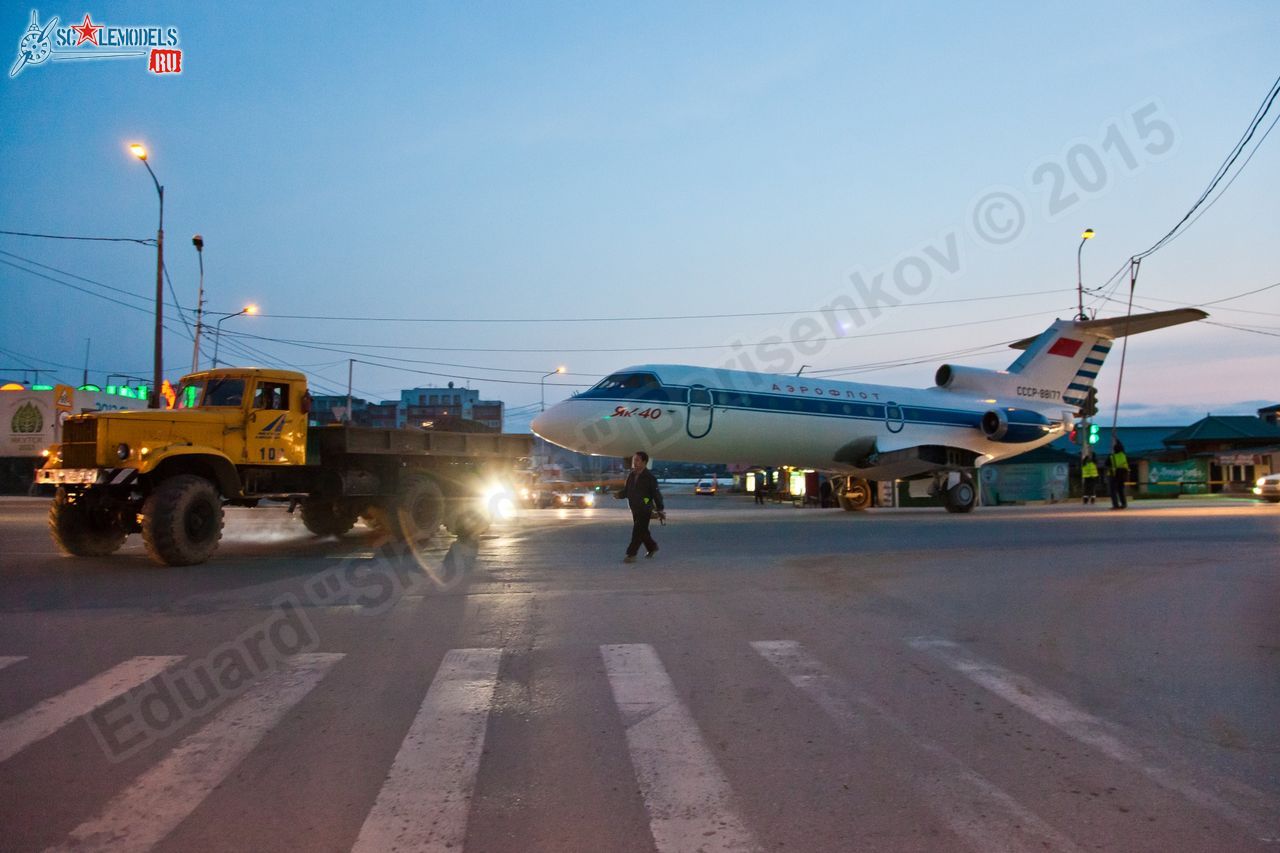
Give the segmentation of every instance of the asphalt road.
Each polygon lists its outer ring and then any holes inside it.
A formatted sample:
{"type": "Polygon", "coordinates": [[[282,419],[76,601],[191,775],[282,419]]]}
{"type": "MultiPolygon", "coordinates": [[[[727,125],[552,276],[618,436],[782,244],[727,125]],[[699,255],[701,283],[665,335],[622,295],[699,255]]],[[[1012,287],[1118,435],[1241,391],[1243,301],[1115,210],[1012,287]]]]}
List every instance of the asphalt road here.
{"type": "Polygon", "coordinates": [[[0,498],[0,849],[606,851],[1280,850],[1280,507],[1239,501],[1140,503],[1125,512],[1075,506],[982,509],[967,517],[926,510],[843,512],[754,505],[747,498],[674,496],[656,559],[621,564],[630,521],[619,508],[529,512],[470,546],[444,538],[415,559],[364,536],[317,541],[279,509],[232,510],[222,548],[207,565],[177,570],[149,564],[135,536],[113,559],[65,559],[48,542],[42,501],[0,498]]]}

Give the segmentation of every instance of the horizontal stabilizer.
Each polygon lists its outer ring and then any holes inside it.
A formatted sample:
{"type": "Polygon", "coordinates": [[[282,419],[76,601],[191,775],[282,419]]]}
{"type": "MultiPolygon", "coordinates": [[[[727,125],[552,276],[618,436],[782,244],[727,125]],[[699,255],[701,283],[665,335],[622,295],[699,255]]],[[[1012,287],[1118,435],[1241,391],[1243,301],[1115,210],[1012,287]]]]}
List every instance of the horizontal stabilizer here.
{"type": "MultiPolygon", "coordinates": [[[[1105,339],[1113,339],[1139,333],[1200,320],[1208,317],[1208,313],[1192,307],[1172,310],[1111,318],[1074,322],[1074,330],[1081,334],[1086,334],[1105,339]]],[[[1025,350],[1038,339],[1040,335],[1020,340],[1010,345],[1014,349],[1025,350]]]]}

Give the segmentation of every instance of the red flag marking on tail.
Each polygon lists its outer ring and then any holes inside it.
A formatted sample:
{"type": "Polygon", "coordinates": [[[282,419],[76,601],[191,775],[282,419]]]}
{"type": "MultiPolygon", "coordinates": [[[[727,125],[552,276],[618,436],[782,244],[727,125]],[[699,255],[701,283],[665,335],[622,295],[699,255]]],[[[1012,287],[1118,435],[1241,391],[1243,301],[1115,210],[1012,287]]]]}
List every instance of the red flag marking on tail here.
{"type": "Polygon", "coordinates": [[[1057,340],[1048,351],[1049,354],[1067,357],[1074,357],[1082,345],[1082,341],[1066,338],[1064,337],[1057,340]]]}

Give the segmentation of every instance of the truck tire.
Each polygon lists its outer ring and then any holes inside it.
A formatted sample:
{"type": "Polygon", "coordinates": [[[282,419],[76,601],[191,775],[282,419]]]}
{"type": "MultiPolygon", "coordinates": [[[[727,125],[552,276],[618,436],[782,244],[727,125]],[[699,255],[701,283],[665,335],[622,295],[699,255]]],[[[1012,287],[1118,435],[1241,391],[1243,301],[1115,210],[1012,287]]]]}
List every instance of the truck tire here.
{"type": "Polygon", "coordinates": [[[89,502],[83,499],[73,503],[67,491],[59,487],[50,508],[48,523],[53,542],[65,553],[72,556],[93,557],[110,555],[120,548],[127,537],[127,533],[113,514],[106,512],[95,512],[89,502]]]}
{"type": "Polygon", "coordinates": [[[156,562],[171,566],[193,565],[203,562],[215,551],[222,534],[223,512],[221,496],[212,482],[196,475],[177,475],[161,482],[142,505],[142,534],[148,553],[156,562]]]}
{"type": "Polygon", "coordinates": [[[358,514],[343,502],[310,497],[301,502],[301,519],[308,530],[316,536],[330,536],[341,537],[353,527],[358,514]]]}
{"type": "Polygon", "coordinates": [[[413,544],[424,545],[437,531],[444,517],[445,499],[439,486],[432,478],[422,475],[411,475],[403,481],[401,493],[395,504],[395,510],[392,516],[394,532],[398,538],[413,544]]]}
{"type": "Polygon", "coordinates": [[[457,538],[465,540],[478,538],[491,527],[491,519],[484,513],[472,507],[459,512],[449,525],[449,529],[457,538]]]}
{"type": "Polygon", "coordinates": [[[871,505],[872,495],[870,486],[867,480],[859,478],[850,478],[839,498],[840,507],[846,511],[861,511],[866,509],[871,505]]]}

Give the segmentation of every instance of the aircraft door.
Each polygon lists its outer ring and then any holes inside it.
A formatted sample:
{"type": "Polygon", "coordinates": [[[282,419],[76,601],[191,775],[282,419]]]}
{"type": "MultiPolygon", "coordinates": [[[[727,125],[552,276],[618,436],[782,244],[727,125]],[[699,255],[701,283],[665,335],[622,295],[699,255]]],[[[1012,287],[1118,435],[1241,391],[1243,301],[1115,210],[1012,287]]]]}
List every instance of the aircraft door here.
{"type": "Polygon", "coordinates": [[[891,401],[886,403],[886,422],[888,429],[891,433],[897,433],[902,431],[905,425],[904,415],[901,406],[891,401]]]}
{"type": "Polygon", "coordinates": [[[713,396],[711,390],[701,385],[695,385],[689,388],[686,427],[687,434],[692,438],[701,438],[707,435],[712,427],[713,419],[713,396]]]}

